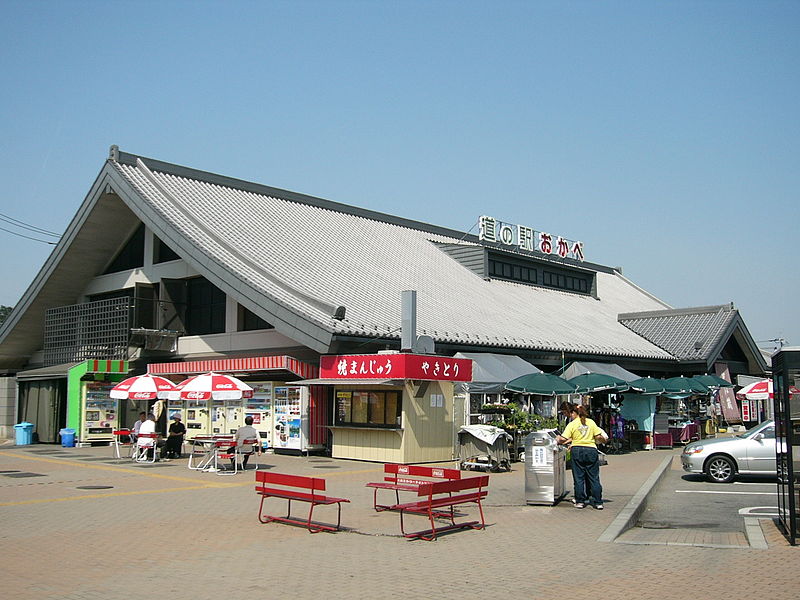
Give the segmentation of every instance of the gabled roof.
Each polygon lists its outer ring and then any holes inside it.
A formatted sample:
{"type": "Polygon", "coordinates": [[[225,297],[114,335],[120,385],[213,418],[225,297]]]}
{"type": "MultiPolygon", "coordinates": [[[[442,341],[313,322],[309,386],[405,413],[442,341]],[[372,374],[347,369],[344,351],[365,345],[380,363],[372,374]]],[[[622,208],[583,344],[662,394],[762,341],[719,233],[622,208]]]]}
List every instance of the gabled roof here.
{"type": "Polygon", "coordinates": [[[457,352],[453,358],[469,359],[473,361],[473,380],[465,385],[466,390],[472,393],[497,393],[503,391],[506,383],[518,377],[532,373],[542,372],[537,367],[517,356],[492,353],[466,352],[457,352]]]}
{"type": "Polygon", "coordinates": [[[574,361],[563,370],[559,375],[563,378],[568,380],[583,374],[590,373],[595,373],[613,376],[624,381],[633,381],[639,378],[640,376],[625,369],[614,363],[604,363],[580,361],[574,361]]]}
{"type": "Polygon", "coordinates": [[[281,333],[318,352],[329,352],[337,337],[399,337],[402,290],[417,289],[417,333],[430,335],[439,343],[478,347],[578,353],[587,355],[672,360],[671,354],[617,321],[618,313],[660,310],[669,307],[610,268],[581,262],[580,267],[596,272],[596,293],[592,296],[480,277],[453,258],[453,247],[481,248],[477,238],[460,232],[124,153],[113,147],[111,156],[57,247],[0,331],[0,367],[12,366],[41,347],[44,309],[74,303],[140,220],[197,271],[246,308],[271,323],[281,333]],[[333,319],[339,305],[346,308],[345,319],[333,319]]]}
{"type": "Polygon", "coordinates": [[[732,304],[619,314],[619,322],[670,353],[682,362],[703,362],[709,369],[722,353],[726,344],[733,336],[750,362],[762,371],[767,367],[760,351],[751,336],[738,312],[732,304]]]}

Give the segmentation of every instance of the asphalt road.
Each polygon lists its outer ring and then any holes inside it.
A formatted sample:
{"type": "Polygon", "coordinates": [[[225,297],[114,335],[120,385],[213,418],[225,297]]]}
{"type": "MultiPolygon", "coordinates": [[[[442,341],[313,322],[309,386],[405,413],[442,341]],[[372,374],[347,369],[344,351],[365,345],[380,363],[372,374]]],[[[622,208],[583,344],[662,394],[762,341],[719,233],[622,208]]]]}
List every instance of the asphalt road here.
{"type": "Polygon", "coordinates": [[[695,528],[718,532],[744,532],[744,512],[766,515],[776,512],[777,496],[777,483],[775,477],[739,477],[733,482],[726,484],[710,483],[701,475],[685,473],[680,466],[680,459],[676,455],[671,469],[667,472],[649,498],[647,507],[641,517],[638,525],[645,528],[660,529],[676,529],[695,528]]]}

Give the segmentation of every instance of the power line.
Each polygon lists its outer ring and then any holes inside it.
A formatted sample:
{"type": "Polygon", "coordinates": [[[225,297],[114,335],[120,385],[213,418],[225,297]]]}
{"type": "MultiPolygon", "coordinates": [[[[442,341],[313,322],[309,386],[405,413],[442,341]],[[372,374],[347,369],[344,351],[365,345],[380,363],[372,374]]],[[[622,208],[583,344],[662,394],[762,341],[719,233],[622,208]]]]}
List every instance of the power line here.
{"type": "Polygon", "coordinates": [[[55,237],[61,237],[60,234],[55,233],[29,224],[11,217],[0,212],[0,220],[4,221],[10,224],[27,229],[34,232],[49,235],[55,237]]]}
{"type": "Polygon", "coordinates": [[[17,236],[35,241],[43,243],[50,245],[55,245],[58,243],[51,241],[43,240],[32,237],[25,235],[0,227],[0,230],[10,233],[17,236]]]}

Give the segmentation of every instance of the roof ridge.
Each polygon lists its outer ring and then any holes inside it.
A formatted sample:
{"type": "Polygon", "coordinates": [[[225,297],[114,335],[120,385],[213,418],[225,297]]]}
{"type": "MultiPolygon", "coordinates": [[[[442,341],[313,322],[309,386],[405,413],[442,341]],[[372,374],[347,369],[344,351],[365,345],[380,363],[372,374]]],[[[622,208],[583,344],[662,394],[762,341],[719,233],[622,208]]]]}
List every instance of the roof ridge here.
{"type": "Polygon", "coordinates": [[[728,312],[736,310],[732,302],[727,304],[685,308],[635,312],[618,314],[618,321],[667,316],[674,316],[723,312],[728,312]]]}
{"type": "Polygon", "coordinates": [[[124,152],[113,146],[109,161],[136,167],[139,160],[150,169],[177,176],[258,194],[276,197],[280,199],[361,217],[377,221],[444,236],[479,241],[476,235],[411,219],[354,206],[326,199],[223,175],[124,152]]]}
{"type": "Polygon", "coordinates": [[[306,293],[268,272],[247,256],[233,249],[229,243],[218,235],[193,215],[191,211],[185,209],[182,203],[167,189],[160,183],[152,172],[142,160],[137,158],[135,166],[142,171],[147,180],[166,198],[174,205],[180,207],[188,219],[202,232],[232,254],[262,276],[270,280],[275,285],[284,289],[299,299],[332,316],[338,305],[325,302],[306,293]]]}

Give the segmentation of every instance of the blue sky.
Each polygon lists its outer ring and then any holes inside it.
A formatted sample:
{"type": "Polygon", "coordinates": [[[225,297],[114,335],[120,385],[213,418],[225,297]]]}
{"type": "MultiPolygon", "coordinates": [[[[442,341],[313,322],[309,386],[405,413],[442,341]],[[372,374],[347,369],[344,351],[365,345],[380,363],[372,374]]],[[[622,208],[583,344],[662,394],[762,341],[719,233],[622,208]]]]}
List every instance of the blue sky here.
{"type": "MultiPolygon", "coordinates": [[[[466,231],[484,214],[585,242],[586,260],[623,268],[625,276],[676,308],[734,302],[757,341],[779,337],[800,346],[800,327],[794,306],[800,292],[795,264],[800,172],[798,159],[800,76],[800,2],[758,1],[633,2],[321,1],[264,2],[112,1],[4,1],[0,32],[0,214],[61,234],[91,187],[112,143],[129,152],[466,231]]],[[[1,231],[0,304],[15,305],[53,247],[1,231]]],[[[1,228],[37,237],[2,220],[1,228]]]]}

